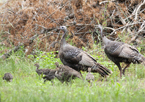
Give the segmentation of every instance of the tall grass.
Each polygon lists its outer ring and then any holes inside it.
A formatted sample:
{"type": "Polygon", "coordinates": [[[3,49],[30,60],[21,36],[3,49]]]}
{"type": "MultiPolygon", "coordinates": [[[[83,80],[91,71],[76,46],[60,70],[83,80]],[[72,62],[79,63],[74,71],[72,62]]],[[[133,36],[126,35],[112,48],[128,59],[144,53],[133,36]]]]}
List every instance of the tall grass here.
{"type": "MultiPolygon", "coordinates": [[[[55,102],[107,102],[144,102],[145,100],[144,93],[145,95],[145,68],[141,65],[134,65],[132,64],[126,71],[126,76],[124,76],[121,80],[119,77],[119,71],[117,67],[104,55],[100,53],[100,55],[98,52],[102,52],[104,50],[99,49],[99,51],[96,53],[93,52],[93,57],[98,58],[98,62],[102,64],[107,67],[113,71],[113,74],[106,79],[102,80],[104,81],[99,81],[100,78],[98,74],[94,73],[96,79],[91,86],[87,81],[83,81],[79,79],[74,80],[68,84],[64,83],[63,84],[56,79],[54,81],[54,85],[50,82],[49,81],[44,84],[43,79],[38,76],[35,71],[36,67],[35,69],[34,63],[40,63],[42,69],[43,67],[47,68],[48,67],[53,69],[55,67],[54,63],[57,61],[60,62],[59,58],[54,58],[53,52],[49,53],[46,53],[40,52],[40,56],[37,56],[37,58],[33,60],[30,60],[20,53],[16,54],[13,54],[9,59],[0,61],[0,94],[1,102],[55,102]],[[7,82],[1,79],[6,72],[11,72],[14,78],[12,82],[7,82]]],[[[82,72],[84,79],[87,73],[86,72],[82,72]]]]}

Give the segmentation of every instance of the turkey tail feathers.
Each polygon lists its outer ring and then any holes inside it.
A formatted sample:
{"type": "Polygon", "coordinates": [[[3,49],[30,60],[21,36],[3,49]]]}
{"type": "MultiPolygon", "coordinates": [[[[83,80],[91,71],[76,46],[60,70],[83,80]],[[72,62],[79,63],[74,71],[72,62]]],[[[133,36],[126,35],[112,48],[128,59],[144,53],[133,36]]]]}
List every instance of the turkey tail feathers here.
{"type": "Polygon", "coordinates": [[[142,63],[145,67],[145,57],[143,55],[142,58],[142,63]]]}
{"type": "Polygon", "coordinates": [[[97,72],[103,77],[107,77],[110,73],[111,75],[112,71],[98,63],[96,63],[96,65],[92,68],[92,72],[97,72]]]}

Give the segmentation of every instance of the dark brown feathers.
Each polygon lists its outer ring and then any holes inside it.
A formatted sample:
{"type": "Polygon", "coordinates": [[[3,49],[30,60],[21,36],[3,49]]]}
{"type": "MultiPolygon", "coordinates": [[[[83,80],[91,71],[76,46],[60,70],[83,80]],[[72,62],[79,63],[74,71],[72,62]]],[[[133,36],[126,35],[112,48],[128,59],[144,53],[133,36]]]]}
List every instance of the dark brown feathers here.
{"type": "Polygon", "coordinates": [[[88,82],[92,82],[94,80],[94,76],[91,72],[91,68],[88,68],[88,74],[86,75],[86,79],[88,82]]]}
{"type": "Polygon", "coordinates": [[[55,65],[57,66],[57,70],[55,74],[55,75],[58,79],[59,80],[62,82],[66,81],[67,82],[71,81],[71,79],[78,78],[83,79],[83,78],[80,72],[77,71],[73,69],[68,66],[64,65],[58,65],[58,63],[55,65]]]}
{"type": "Polygon", "coordinates": [[[3,79],[4,80],[9,81],[7,82],[11,82],[13,78],[12,74],[10,73],[5,73],[3,79]]]}
{"type": "Polygon", "coordinates": [[[67,33],[68,32],[66,27],[65,26],[61,26],[60,28],[64,33],[62,37],[61,42],[59,53],[59,57],[61,61],[63,64],[68,66],[76,70],[77,71],[82,71],[80,70],[87,71],[89,67],[91,67],[93,72],[98,72],[102,77],[106,77],[107,75],[111,74],[111,71],[105,67],[97,63],[97,61],[90,55],[86,52],[78,48],[67,43],[66,42],[65,38],[67,33]]]}
{"type": "Polygon", "coordinates": [[[48,74],[46,74],[43,78],[45,83],[48,79],[48,81],[52,81],[52,83],[54,82],[52,80],[56,77],[55,76],[56,69],[51,69],[48,74]]]}
{"type": "Polygon", "coordinates": [[[45,68],[47,69],[39,69],[39,64],[37,63],[33,66],[36,66],[36,71],[38,75],[45,74],[43,75],[47,75],[50,71],[52,69],[45,68]]]}
{"type": "Polygon", "coordinates": [[[136,48],[128,44],[121,42],[116,41],[112,41],[107,38],[103,35],[103,28],[100,24],[98,27],[99,27],[101,31],[101,35],[103,42],[105,46],[104,50],[106,55],[107,55],[107,57],[117,65],[120,71],[120,77],[122,77],[122,73],[125,74],[125,70],[131,63],[136,64],[145,63],[145,57],[141,54],[139,52],[136,48]],[[122,70],[121,66],[120,65],[121,62],[123,62],[127,64],[127,66],[122,70]]]}

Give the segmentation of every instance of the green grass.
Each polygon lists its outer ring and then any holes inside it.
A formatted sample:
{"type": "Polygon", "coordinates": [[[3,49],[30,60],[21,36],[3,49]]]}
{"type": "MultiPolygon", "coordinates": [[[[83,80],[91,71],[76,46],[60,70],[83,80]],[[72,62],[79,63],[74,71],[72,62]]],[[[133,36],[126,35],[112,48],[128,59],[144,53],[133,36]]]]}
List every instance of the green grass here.
{"type": "MultiPolygon", "coordinates": [[[[53,69],[55,67],[54,63],[57,61],[60,62],[59,58],[54,58],[53,52],[49,53],[40,52],[39,57],[38,55],[36,59],[31,60],[28,58],[24,57],[24,55],[21,51],[17,53],[12,55],[11,57],[6,60],[1,60],[0,63],[0,94],[1,102],[55,102],[107,102],[144,102],[145,100],[145,69],[143,65],[135,65],[131,64],[131,65],[126,71],[126,76],[121,79],[119,77],[119,71],[116,65],[115,65],[102,53],[103,49],[98,49],[100,50],[96,52],[92,52],[93,57],[97,59],[98,57],[98,62],[102,64],[107,67],[113,71],[113,74],[103,81],[99,81],[99,75],[95,73],[94,74],[97,80],[93,82],[92,87],[88,82],[78,79],[74,80],[67,85],[66,83],[63,84],[56,79],[54,81],[54,85],[50,82],[43,83],[43,79],[42,79],[36,74],[35,69],[34,63],[39,63],[41,68],[46,68],[48,67],[53,69]],[[12,74],[14,78],[12,82],[7,82],[2,80],[3,75],[7,72],[13,73],[12,74]]],[[[82,72],[84,77],[84,79],[87,73],[86,72],[82,72]]]]}

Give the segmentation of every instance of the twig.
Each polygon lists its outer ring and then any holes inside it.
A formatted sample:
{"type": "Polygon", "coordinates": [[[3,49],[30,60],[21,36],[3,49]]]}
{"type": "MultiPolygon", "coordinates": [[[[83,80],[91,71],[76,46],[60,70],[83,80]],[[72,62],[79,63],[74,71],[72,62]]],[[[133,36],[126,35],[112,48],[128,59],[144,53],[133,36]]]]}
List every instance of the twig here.
{"type": "Polygon", "coordinates": [[[119,30],[124,28],[138,24],[141,24],[143,22],[136,22],[134,23],[128,24],[124,26],[120,27],[119,28],[114,30],[110,35],[114,35],[112,34],[119,30]]]}
{"type": "Polygon", "coordinates": [[[112,29],[110,30],[115,31],[115,29],[110,27],[103,27],[106,29],[112,29]]]}
{"type": "Polygon", "coordinates": [[[141,7],[141,6],[145,4],[145,0],[143,1],[144,2],[140,4],[137,8],[135,14],[135,21],[136,21],[138,17],[138,13],[141,7]]]}
{"type": "MultiPolygon", "coordinates": [[[[118,11],[120,20],[124,26],[125,25],[127,24],[125,20],[121,17],[121,15],[119,11],[119,6],[116,2],[116,7],[118,11]]],[[[127,30],[130,34],[132,33],[130,29],[128,27],[127,30]]]]}
{"type": "MultiPolygon", "coordinates": [[[[83,46],[86,46],[85,42],[84,44],[78,37],[78,39],[83,46]]],[[[76,37],[74,33],[73,34],[71,30],[71,33],[74,38],[75,37],[76,37]]]]}
{"type": "MultiPolygon", "coordinates": [[[[86,32],[85,32],[73,33],[76,35],[81,35],[82,34],[93,33],[90,31],[86,32]]],[[[49,32],[46,34],[50,34],[54,35],[52,34],[57,34],[58,36],[58,33],[54,33],[50,32],[50,33],[49,32]]],[[[62,34],[64,33],[59,33],[62,34]]]]}
{"type": "Polygon", "coordinates": [[[110,0],[106,1],[103,1],[99,3],[100,5],[104,3],[113,2],[117,1],[116,0],[108,1],[110,0]]]}
{"type": "Polygon", "coordinates": [[[140,29],[136,34],[130,41],[129,43],[130,43],[136,40],[141,32],[144,32],[143,28],[144,30],[145,27],[145,20],[140,27],[140,29]]]}
{"type": "Polygon", "coordinates": [[[54,41],[49,45],[48,50],[49,52],[50,50],[51,47],[55,47],[55,44],[59,42],[58,41],[54,41]]]}
{"type": "Polygon", "coordinates": [[[49,29],[41,25],[35,24],[35,26],[38,26],[42,28],[43,29],[39,32],[42,33],[46,33],[55,29],[57,28],[53,28],[49,29]]]}
{"type": "MultiPolygon", "coordinates": [[[[52,13],[44,20],[46,20],[52,16],[52,15],[56,13],[56,11],[60,9],[59,7],[58,9],[57,9],[52,13]]],[[[67,0],[64,5],[63,5],[61,9],[64,7],[65,7],[65,6],[68,2],[67,0]]]]}

